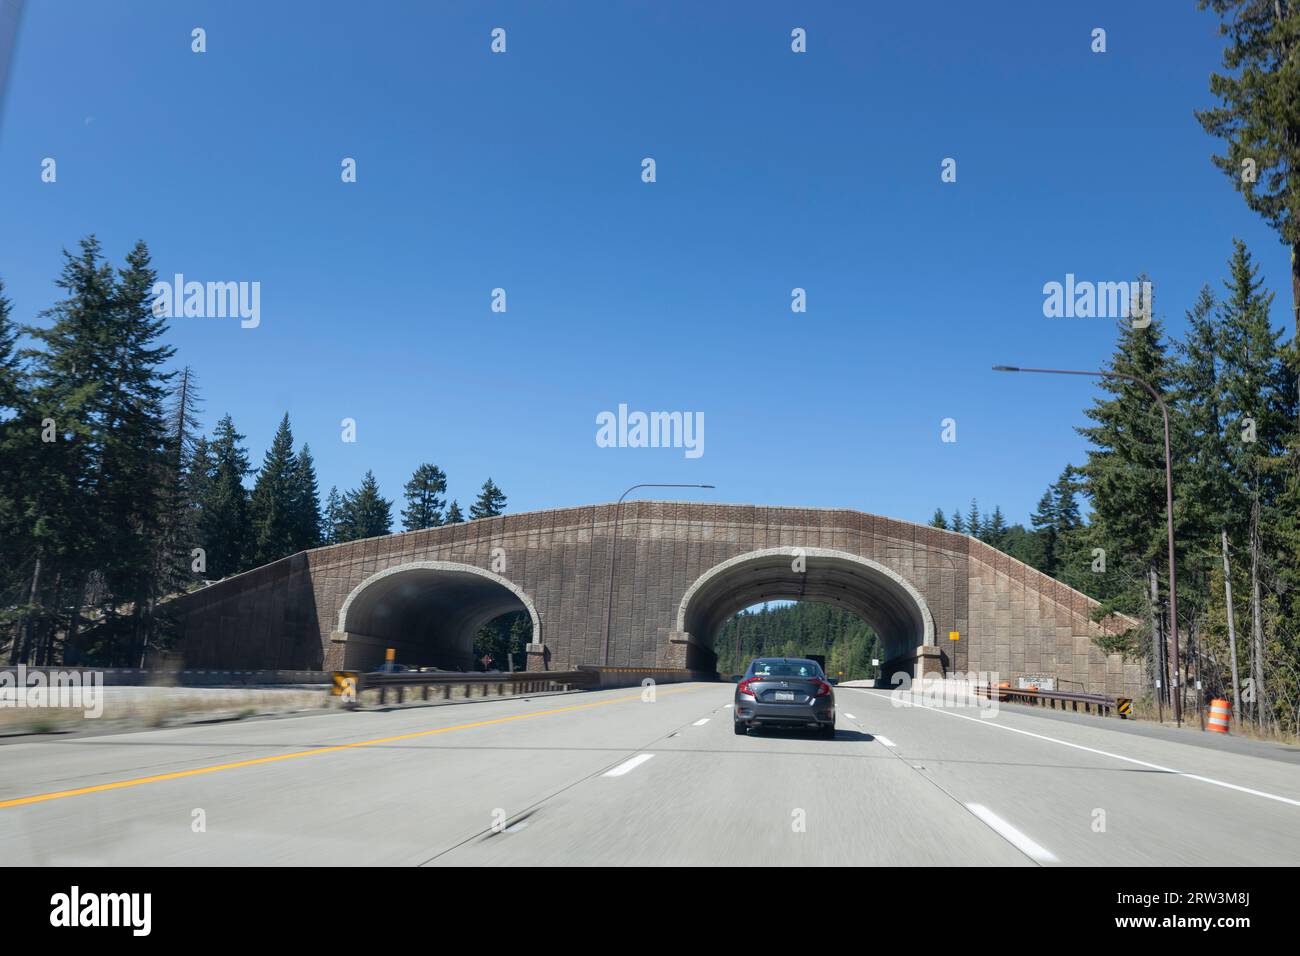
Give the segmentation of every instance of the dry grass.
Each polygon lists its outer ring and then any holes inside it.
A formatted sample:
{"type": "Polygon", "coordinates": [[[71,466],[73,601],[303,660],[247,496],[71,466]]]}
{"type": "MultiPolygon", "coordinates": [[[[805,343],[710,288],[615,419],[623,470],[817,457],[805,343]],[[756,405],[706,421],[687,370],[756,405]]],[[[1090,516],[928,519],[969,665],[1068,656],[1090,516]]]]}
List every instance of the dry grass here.
{"type": "Polygon", "coordinates": [[[53,733],[87,729],[88,724],[110,724],[116,727],[159,727],[202,719],[242,719],[260,714],[280,713],[337,706],[323,690],[274,690],[250,688],[208,689],[158,687],[144,688],[111,688],[105,688],[103,712],[99,718],[88,718],[82,709],[52,707],[34,708],[0,707],[0,734],[53,733]]]}

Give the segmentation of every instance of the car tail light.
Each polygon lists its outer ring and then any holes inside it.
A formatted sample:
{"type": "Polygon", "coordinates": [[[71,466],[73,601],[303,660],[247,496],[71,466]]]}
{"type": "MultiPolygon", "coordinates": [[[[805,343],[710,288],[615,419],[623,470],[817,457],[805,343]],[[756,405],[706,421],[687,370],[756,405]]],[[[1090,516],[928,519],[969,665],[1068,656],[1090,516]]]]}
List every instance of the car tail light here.
{"type": "Polygon", "coordinates": [[[814,696],[817,697],[825,697],[831,694],[832,690],[831,686],[827,683],[823,681],[819,681],[814,696]]]}
{"type": "Polygon", "coordinates": [[[755,691],[750,689],[751,684],[759,680],[757,677],[752,677],[741,681],[738,686],[738,691],[743,694],[751,695],[755,695],[755,691]]]}

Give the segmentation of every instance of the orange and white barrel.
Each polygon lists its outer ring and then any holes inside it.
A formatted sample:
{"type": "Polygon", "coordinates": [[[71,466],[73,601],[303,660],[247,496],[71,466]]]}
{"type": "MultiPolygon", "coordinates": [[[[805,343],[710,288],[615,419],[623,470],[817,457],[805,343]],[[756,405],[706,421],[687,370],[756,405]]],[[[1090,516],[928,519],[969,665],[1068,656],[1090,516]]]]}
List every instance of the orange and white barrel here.
{"type": "Polygon", "coordinates": [[[1207,721],[1207,729],[1219,733],[1229,733],[1231,713],[1231,703],[1222,699],[1213,699],[1209,705],[1209,715],[1207,721]]]}

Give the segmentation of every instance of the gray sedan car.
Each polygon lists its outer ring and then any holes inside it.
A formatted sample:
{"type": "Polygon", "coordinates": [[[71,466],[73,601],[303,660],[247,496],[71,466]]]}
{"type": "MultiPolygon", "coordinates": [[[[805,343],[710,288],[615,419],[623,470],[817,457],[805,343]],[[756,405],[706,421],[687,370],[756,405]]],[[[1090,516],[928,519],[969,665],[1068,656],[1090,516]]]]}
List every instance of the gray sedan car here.
{"type": "Polygon", "coordinates": [[[734,731],[738,736],[763,726],[814,727],[825,737],[834,737],[835,709],[834,691],[817,662],[808,659],[760,658],[752,661],[746,673],[737,685],[734,700],[734,731]]]}

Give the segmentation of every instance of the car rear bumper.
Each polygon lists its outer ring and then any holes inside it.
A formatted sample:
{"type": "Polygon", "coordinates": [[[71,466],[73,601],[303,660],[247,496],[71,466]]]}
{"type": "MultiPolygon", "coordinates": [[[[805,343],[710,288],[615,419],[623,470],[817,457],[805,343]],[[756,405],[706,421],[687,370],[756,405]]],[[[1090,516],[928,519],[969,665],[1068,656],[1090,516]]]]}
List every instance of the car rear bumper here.
{"type": "Polygon", "coordinates": [[[775,725],[797,726],[834,724],[835,719],[834,702],[829,699],[824,698],[815,700],[810,704],[778,704],[753,701],[737,702],[734,708],[734,717],[736,721],[752,725],[757,723],[775,725]]]}

